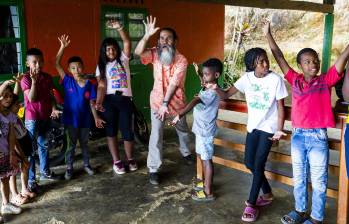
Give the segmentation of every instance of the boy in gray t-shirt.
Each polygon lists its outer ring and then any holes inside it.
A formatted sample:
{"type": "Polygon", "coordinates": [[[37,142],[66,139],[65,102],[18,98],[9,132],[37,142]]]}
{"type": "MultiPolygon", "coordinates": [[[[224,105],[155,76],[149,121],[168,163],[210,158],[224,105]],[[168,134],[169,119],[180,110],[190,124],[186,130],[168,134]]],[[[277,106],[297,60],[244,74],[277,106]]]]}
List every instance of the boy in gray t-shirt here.
{"type": "MultiPolygon", "coordinates": [[[[212,158],[214,150],[213,140],[216,133],[217,127],[216,122],[220,99],[215,90],[204,87],[200,92],[174,119],[170,124],[174,125],[187,113],[194,108],[193,116],[194,120],[192,130],[196,137],[196,147],[195,145],[196,152],[201,160],[203,167],[204,178],[203,182],[199,182],[194,188],[195,192],[192,196],[192,199],[198,201],[211,201],[215,199],[212,192],[213,172],[213,167],[212,158]]],[[[212,58],[203,63],[203,69],[202,74],[198,72],[197,66],[196,69],[200,77],[201,82],[203,85],[208,87],[217,84],[217,81],[223,70],[223,63],[218,59],[212,58]]]]}

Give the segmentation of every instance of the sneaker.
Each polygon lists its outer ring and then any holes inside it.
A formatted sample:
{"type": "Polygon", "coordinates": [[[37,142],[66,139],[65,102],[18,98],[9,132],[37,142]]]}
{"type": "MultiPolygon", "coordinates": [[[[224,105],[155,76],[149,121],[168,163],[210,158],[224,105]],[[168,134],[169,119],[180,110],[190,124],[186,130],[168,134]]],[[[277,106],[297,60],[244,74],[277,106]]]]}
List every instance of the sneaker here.
{"type": "Polygon", "coordinates": [[[154,173],[149,173],[149,182],[154,185],[159,185],[159,177],[158,173],[152,172],[154,173]]]}
{"type": "Polygon", "coordinates": [[[117,161],[119,162],[114,163],[113,168],[114,172],[117,174],[122,175],[120,174],[125,174],[125,169],[124,165],[122,161],[117,161]]]}
{"type": "Polygon", "coordinates": [[[40,181],[51,181],[59,179],[60,178],[53,173],[55,172],[50,171],[49,172],[43,173],[40,174],[40,181]]]}
{"type": "Polygon", "coordinates": [[[89,175],[94,175],[95,173],[91,166],[89,165],[85,166],[84,167],[85,172],[89,175]]]}
{"type": "Polygon", "coordinates": [[[185,162],[186,162],[187,165],[193,165],[194,163],[194,159],[192,155],[188,155],[188,156],[183,157],[185,162]]]}
{"type": "Polygon", "coordinates": [[[28,187],[28,189],[29,191],[34,193],[37,194],[39,193],[39,184],[38,186],[37,182],[33,181],[35,182],[29,182],[28,187]]]}
{"type": "Polygon", "coordinates": [[[128,164],[130,172],[131,171],[136,171],[138,168],[136,161],[133,159],[129,160],[128,159],[128,164]]]}
{"type": "Polygon", "coordinates": [[[21,208],[11,203],[7,203],[6,205],[2,205],[1,210],[2,215],[9,214],[20,214],[22,210],[21,208]]]}
{"type": "Polygon", "coordinates": [[[64,176],[66,180],[71,180],[71,179],[73,175],[73,169],[67,169],[64,176]]]}

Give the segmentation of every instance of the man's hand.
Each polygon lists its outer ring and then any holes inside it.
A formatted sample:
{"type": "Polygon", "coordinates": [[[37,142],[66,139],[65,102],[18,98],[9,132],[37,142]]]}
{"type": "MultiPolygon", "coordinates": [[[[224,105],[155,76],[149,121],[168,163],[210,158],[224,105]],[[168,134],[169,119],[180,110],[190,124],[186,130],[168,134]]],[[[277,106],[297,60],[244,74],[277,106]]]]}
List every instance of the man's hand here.
{"type": "Polygon", "coordinates": [[[151,15],[146,18],[146,23],[143,19],[143,23],[145,26],[145,33],[144,37],[148,38],[153,35],[160,29],[159,27],[155,27],[156,19],[156,17],[153,18],[151,15]]]}
{"type": "Polygon", "coordinates": [[[168,108],[167,106],[162,105],[159,109],[159,110],[156,115],[156,118],[162,121],[164,121],[164,120],[166,116],[166,114],[167,114],[169,113],[168,108]]]}
{"type": "Polygon", "coordinates": [[[287,136],[287,134],[282,131],[276,131],[272,137],[270,138],[269,139],[273,141],[279,141],[280,140],[282,136],[287,136]]]}
{"type": "Polygon", "coordinates": [[[180,120],[180,116],[178,115],[171,121],[170,121],[169,125],[173,126],[177,126],[176,125],[179,121],[180,120]]]}
{"type": "Polygon", "coordinates": [[[64,34],[60,37],[58,37],[58,39],[61,45],[61,48],[65,48],[70,44],[70,40],[68,35],[64,34]]]}
{"type": "Polygon", "coordinates": [[[53,119],[55,119],[59,118],[62,113],[62,111],[56,109],[52,109],[51,115],[49,116],[53,119]]]}
{"type": "Polygon", "coordinates": [[[107,123],[99,117],[98,116],[95,120],[95,124],[97,128],[104,128],[104,124],[107,123]]]}

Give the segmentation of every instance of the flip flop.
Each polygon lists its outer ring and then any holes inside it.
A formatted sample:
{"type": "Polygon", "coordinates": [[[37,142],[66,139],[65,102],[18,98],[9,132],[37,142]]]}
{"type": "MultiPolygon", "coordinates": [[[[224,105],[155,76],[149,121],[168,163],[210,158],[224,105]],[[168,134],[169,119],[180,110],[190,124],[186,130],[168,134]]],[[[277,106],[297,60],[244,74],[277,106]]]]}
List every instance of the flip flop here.
{"type": "Polygon", "coordinates": [[[23,205],[24,204],[28,202],[30,200],[19,193],[16,197],[14,197],[10,200],[12,204],[16,205],[17,206],[23,205]]]}
{"type": "Polygon", "coordinates": [[[249,222],[255,222],[257,220],[259,213],[259,212],[258,208],[249,206],[246,206],[244,211],[242,217],[241,216],[242,221],[249,222]]]}

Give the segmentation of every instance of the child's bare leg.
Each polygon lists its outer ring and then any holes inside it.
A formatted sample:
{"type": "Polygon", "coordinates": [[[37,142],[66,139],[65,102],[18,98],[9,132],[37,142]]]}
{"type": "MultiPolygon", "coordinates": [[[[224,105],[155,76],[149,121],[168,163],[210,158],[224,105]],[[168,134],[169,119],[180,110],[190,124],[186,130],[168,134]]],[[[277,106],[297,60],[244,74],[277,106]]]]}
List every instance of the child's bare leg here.
{"type": "Polygon", "coordinates": [[[12,175],[14,176],[10,176],[9,185],[12,196],[13,197],[17,197],[18,195],[17,185],[16,180],[16,175],[12,175]]]}
{"type": "Polygon", "coordinates": [[[33,192],[30,192],[28,189],[28,169],[23,169],[21,172],[21,194],[25,197],[27,197],[32,198],[36,196],[37,195],[33,192]]]}
{"type": "Polygon", "coordinates": [[[6,177],[1,179],[1,190],[2,200],[2,204],[5,205],[9,203],[9,196],[10,192],[9,187],[9,182],[10,178],[8,177],[6,177]]]}
{"type": "Polygon", "coordinates": [[[205,160],[203,161],[204,181],[204,190],[207,196],[208,195],[212,195],[212,191],[213,173],[213,166],[211,158],[210,160],[205,160]]]}
{"type": "Polygon", "coordinates": [[[124,144],[126,156],[128,160],[133,159],[132,155],[134,142],[132,141],[124,141],[124,144]]]}
{"type": "Polygon", "coordinates": [[[112,156],[114,162],[119,161],[120,159],[118,147],[117,136],[113,136],[115,137],[107,137],[107,141],[109,150],[112,156]]]}

